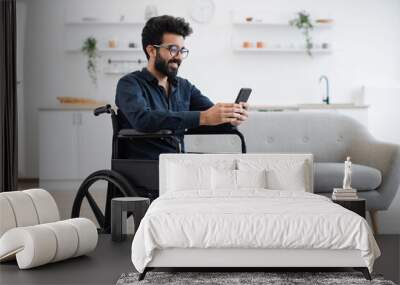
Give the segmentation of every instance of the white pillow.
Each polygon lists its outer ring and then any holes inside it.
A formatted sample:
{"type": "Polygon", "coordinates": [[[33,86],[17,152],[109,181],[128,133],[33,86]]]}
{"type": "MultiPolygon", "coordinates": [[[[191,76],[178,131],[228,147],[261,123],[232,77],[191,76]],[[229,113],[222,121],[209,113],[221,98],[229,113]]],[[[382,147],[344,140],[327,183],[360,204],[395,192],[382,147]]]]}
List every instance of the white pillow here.
{"type": "Polygon", "coordinates": [[[266,169],[258,170],[242,170],[238,169],[240,170],[236,170],[236,175],[237,187],[238,189],[245,188],[267,188],[267,171],[266,169]]]}
{"type": "Polygon", "coordinates": [[[168,167],[168,171],[167,186],[168,191],[179,191],[194,190],[211,189],[211,167],[209,166],[198,165],[179,163],[169,163],[167,167],[168,167]]]}
{"type": "Polygon", "coordinates": [[[239,170],[223,169],[219,169],[213,168],[211,174],[212,172],[212,189],[220,192],[226,190],[233,191],[244,188],[267,188],[267,183],[266,170],[239,170]]]}
{"type": "Polygon", "coordinates": [[[215,190],[227,190],[231,191],[236,190],[237,186],[236,170],[232,169],[222,169],[212,168],[212,189],[215,190]]]}
{"type": "Polygon", "coordinates": [[[267,177],[267,188],[274,190],[305,191],[309,188],[307,187],[306,170],[306,165],[304,161],[297,160],[288,158],[284,160],[280,159],[275,160],[251,159],[240,159],[237,161],[239,170],[261,170],[266,169],[267,177]]]}

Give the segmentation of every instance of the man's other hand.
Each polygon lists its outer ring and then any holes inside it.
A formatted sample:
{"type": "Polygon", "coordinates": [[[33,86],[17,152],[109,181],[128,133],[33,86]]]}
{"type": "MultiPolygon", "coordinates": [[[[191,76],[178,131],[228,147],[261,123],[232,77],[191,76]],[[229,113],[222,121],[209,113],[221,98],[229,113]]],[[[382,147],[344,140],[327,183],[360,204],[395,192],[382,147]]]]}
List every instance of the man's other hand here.
{"type": "Polygon", "coordinates": [[[230,123],[233,124],[231,125],[238,126],[248,118],[248,111],[249,107],[248,103],[242,102],[240,102],[239,105],[241,105],[242,109],[240,114],[241,116],[234,121],[230,123]]]}
{"type": "Polygon", "coordinates": [[[229,123],[235,126],[239,125],[248,118],[248,104],[243,102],[239,104],[231,103],[217,103],[212,107],[200,113],[200,125],[210,125],[212,126],[227,123],[229,123]]]}

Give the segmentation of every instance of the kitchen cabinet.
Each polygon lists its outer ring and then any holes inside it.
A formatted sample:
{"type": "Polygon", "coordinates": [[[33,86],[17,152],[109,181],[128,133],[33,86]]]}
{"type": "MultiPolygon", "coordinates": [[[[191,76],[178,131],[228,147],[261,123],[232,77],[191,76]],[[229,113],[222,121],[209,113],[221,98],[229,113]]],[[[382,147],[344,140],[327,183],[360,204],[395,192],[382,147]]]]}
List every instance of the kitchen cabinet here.
{"type": "Polygon", "coordinates": [[[67,109],[43,108],[39,110],[39,174],[40,186],[45,185],[46,181],[58,182],[73,181],[79,183],[91,173],[101,169],[109,169],[111,162],[112,128],[110,116],[106,115],[95,117],[92,109],[67,109]]]}

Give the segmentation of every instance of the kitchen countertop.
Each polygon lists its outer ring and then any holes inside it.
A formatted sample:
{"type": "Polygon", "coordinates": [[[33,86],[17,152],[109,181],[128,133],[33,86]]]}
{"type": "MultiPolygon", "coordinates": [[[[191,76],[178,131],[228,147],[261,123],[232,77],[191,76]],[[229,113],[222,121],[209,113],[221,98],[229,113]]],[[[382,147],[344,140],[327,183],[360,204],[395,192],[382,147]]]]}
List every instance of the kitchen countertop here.
{"type": "MultiPolygon", "coordinates": [[[[328,104],[311,103],[307,104],[280,105],[257,105],[250,105],[250,111],[288,111],[311,110],[337,109],[365,109],[369,108],[369,105],[356,105],[349,103],[328,104]]],[[[77,111],[84,110],[91,111],[100,106],[106,105],[104,103],[102,104],[56,104],[39,107],[39,111],[54,111],[56,110],[61,111],[77,111]]]]}
{"type": "Polygon", "coordinates": [[[365,109],[369,108],[369,105],[357,105],[350,103],[341,103],[335,104],[337,103],[329,104],[309,103],[307,104],[282,105],[250,105],[250,110],[257,111],[291,111],[308,110],[341,109],[365,109]]]}
{"type": "Polygon", "coordinates": [[[43,106],[38,108],[39,111],[92,111],[96,108],[102,106],[103,106],[108,103],[103,103],[99,104],[56,104],[43,106]]]}

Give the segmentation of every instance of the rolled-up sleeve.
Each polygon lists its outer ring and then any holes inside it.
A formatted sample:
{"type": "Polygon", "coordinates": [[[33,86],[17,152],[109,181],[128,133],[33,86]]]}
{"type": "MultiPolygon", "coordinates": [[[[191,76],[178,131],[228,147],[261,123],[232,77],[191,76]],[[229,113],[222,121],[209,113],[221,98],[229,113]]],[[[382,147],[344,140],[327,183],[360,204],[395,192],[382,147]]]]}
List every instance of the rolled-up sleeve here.
{"type": "Polygon", "coordinates": [[[174,112],[172,111],[161,111],[151,110],[146,101],[141,88],[135,78],[124,77],[119,80],[117,87],[115,103],[121,112],[122,112],[129,122],[132,128],[142,131],[153,132],[164,129],[173,130],[180,130],[194,128],[198,127],[200,122],[200,112],[195,110],[174,112]]]}

